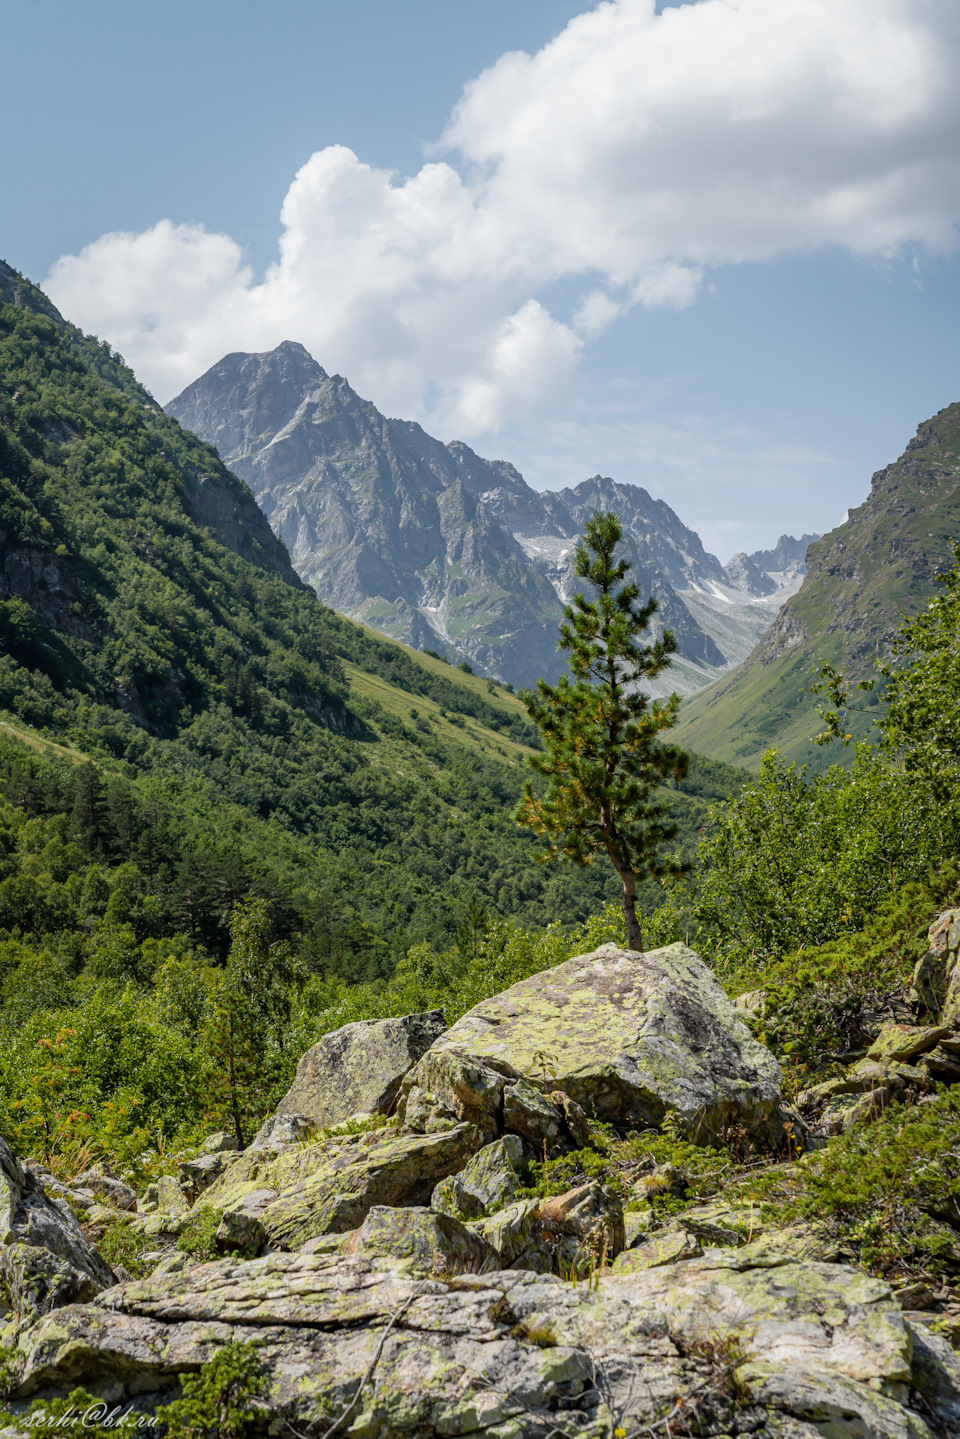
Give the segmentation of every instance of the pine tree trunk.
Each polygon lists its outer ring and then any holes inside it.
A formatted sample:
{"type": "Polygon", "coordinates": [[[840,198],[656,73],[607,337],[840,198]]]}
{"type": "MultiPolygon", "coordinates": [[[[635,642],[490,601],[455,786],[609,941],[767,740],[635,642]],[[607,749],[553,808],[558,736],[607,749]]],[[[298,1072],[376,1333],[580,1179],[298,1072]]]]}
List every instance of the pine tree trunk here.
{"type": "Polygon", "coordinates": [[[240,1109],[235,1058],[235,1037],[233,1020],[231,1015],[229,1026],[230,1043],[229,1050],[229,1077],[230,1105],[234,1128],[237,1148],[242,1151],[245,1147],[244,1142],[243,1125],[240,1109]]]}
{"type": "Polygon", "coordinates": [[[635,877],[631,870],[622,874],[623,884],[623,897],[622,901],[627,933],[627,945],[630,950],[643,954],[644,950],[642,931],[636,912],[636,890],[635,877]]]}

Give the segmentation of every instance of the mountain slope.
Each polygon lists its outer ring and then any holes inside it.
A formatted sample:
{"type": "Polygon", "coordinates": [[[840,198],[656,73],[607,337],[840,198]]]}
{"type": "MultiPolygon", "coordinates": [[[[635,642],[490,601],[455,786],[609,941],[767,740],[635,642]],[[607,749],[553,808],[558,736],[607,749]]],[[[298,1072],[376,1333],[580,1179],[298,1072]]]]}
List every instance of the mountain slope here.
{"type": "MultiPolygon", "coordinates": [[[[466,905],[540,924],[583,917],[603,903],[608,875],[534,866],[537,842],[511,820],[523,779],[519,761],[535,734],[514,695],[334,614],[298,579],[243,482],[225,470],[213,451],[161,413],[116,356],[69,325],[13,272],[5,271],[0,321],[0,705],[0,722],[19,748],[0,775],[16,834],[25,816],[43,823],[0,850],[0,928],[41,945],[61,931],[84,951],[104,909],[130,930],[129,945],[191,945],[222,959],[231,907],[248,893],[269,901],[275,938],[289,938],[310,968],[374,979],[422,939],[449,945],[466,905]],[[195,514],[200,476],[227,518],[217,537],[195,514]],[[82,841],[85,864],[63,853],[82,841]]],[[[689,847],[709,798],[737,788],[738,774],[702,763],[673,799],[689,847]]]]}
{"type": "MultiPolygon", "coordinates": [[[[960,537],[960,404],[951,405],[920,426],[901,458],[873,475],[868,500],[850,512],[846,522],[809,547],[805,580],[743,666],[683,704],[680,739],[715,757],[754,766],[766,748],[776,743],[787,756],[816,762],[833,756],[809,746],[810,737],[820,728],[815,701],[808,691],[822,662],[830,662],[855,679],[871,673],[873,656],[887,653],[904,615],[916,614],[934,591],[936,575],[952,566],[951,542],[960,537]]],[[[859,719],[860,732],[869,728],[869,712],[859,719]]]]}
{"type": "Polygon", "coordinates": [[[640,488],[597,476],[569,490],[537,494],[506,461],[486,461],[460,442],[443,445],[412,422],[387,419],[338,376],[328,376],[301,346],[287,341],[270,353],[228,355],[167,406],[167,412],[217,447],[227,463],[248,481],[276,532],[288,544],[297,571],[326,603],[420,648],[433,648],[519,686],[563,668],[554,643],[562,607],[576,588],[571,561],[586,519],[597,508],[616,509],[623,518],[636,579],[661,604],[656,627],[674,630],[681,662],[669,680],[683,690],[696,688],[747,653],[799,580],[798,574],[770,576],[753,562],[729,574],[667,505],[640,488]]]}

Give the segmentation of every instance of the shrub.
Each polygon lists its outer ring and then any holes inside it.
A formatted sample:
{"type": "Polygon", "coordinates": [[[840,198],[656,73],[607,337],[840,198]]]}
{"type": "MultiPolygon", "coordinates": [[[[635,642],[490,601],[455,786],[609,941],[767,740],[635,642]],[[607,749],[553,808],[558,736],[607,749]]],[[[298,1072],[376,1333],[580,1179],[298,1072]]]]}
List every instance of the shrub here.
{"type": "Polygon", "coordinates": [[[144,1247],[142,1238],[129,1219],[116,1219],[103,1233],[97,1244],[98,1250],[111,1267],[121,1266],[134,1278],[144,1277],[150,1270],[150,1264],[143,1261],[142,1256],[144,1247]]]}
{"type": "Polygon", "coordinates": [[[955,1086],[930,1101],[911,1108],[894,1105],[879,1119],[832,1139],[826,1148],[740,1186],[741,1197],[760,1202],[762,1216],[786,1223],[804,1220],[820,1223],[865,1269],[889,1279],[960,1275],[960,1249],[956,1230],[960,1228],[960,1086],[955,1086]]]}
{"type": "Polygon", "coordinates": [[[690,897],[693,918],[709,939],[722,974],[750,960],[768,962],[801,949],[819,946],[863,928],[882,901],[908,882],[922,880],[945,854],[941,812],[931,792],[902,769],[862,745],[850,770],[837,765],[812,778],[771,750],[764,758],[758,777],[724,808],[711,809],[711,828],[698,850],[699,873],[690,897]]]}
{"type": "Polygon", "coordinates": [[[268,1432],[272,1416],[266,1400],[269,1392],[267,1374],[253,1343],[232,1343],[225,1346],[193,1376],[184,1377],[182,1385],[182,1397],[159,1409],[157,1417],[166,1439],[249,1439],[268,1432]]]}

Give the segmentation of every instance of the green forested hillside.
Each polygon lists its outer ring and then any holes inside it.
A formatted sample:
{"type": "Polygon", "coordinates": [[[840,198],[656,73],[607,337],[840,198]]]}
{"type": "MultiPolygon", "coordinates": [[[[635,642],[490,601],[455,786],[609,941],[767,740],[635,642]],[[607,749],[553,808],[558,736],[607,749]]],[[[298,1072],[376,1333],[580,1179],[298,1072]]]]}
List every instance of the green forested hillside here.
{"type": "MultiPolygon", "coordinates": [[[[0,707],[47,739],[67,739],[96,764],[82,770],[92,806],[129,808],[130,840],[103,821],[68,838],[109,871],[131,864],[151,901],[134,926],[139,940],[178,933],[222,956],[231,904],[248,891],[269,899],[276,937],[294,936],[307,963],[358,977],[384,973],[417,940],[448,941],[469,902],[534,923],[579,920],[603,903],[604,872],[568,873],[534,867],[534,843],[513,824],[523,748],[536,738],[515,697],[478,678],[377,636],[324,608],[296,578],[245,486],[225,470],[214,452],[162,414],[115,354],[62,321],[39,293],[4,269],[4,304],[0,320],[0,707]],[[167,855],[153,874],[143,848],[160,826],[167,855]]],[[[737,775],[701,764],[675,800],[689,841],[703,816],[703,801],[733,791],[737,775]]],[[[43,817],[71,815],[76,776],[36,761],[43,817]]],[[[40,921],[10,912],[6,921],[32,931],[40,921]]]]}
{"type": "MultiPolygon", "coordinates": [[[[757,768],[765,750],[775,744],[787,757],[821,765],[826,757],[809,743],[820,727],[815,699],[810,692],[822,663],[829,662],[857,680],[872,672],[873,657],[887,655],[904,615],[915,615],[936,590],[936,576],[952,567],[951,543],[960,537],[960,404],[953,404],[919,426],[917,434],[898,460],[873,476],[869,498],[850,512],[846,522],[810,546],[805,581],[745,663],[683,704],[678,735],[684,743],[727,762],[757,768]]],[[[854,717],[854,732],[866,736],[880,695],[874,695],[862,715],[854,717]]]]}
{"type": "MultiPolygon", "coordinates": [[[[18,1143],[48,1152],[73,1142],[116,1155],[178,1130],[213,1109],[232,919],[252,902],[265,993],[283,975],[281,1009],[257,1011],[255,1108],[288,1073],[298,1043],[288,1035],[290,993],[303,993],[296,1032],[309,1043],[310,1015],[362,980],[361,1009],[410,954],[442,952],[493,923],[569,929],[602,909],[612,874],[537,866],[537,842],[512,820],[534,731],[514,694],[335,615],[301,584],[245,486],[224,469],[215,452],[163,415],[115,354],[63,321],[40,293],[0,266],[0,624],[0,1015],[6,1058],[0,1066],[0,1119],[18,1143]]],[[[725,766],[695,760],[683,788],[670,795],[689,854],[710,801],[736,792],[743,777],[725,766]]]]}

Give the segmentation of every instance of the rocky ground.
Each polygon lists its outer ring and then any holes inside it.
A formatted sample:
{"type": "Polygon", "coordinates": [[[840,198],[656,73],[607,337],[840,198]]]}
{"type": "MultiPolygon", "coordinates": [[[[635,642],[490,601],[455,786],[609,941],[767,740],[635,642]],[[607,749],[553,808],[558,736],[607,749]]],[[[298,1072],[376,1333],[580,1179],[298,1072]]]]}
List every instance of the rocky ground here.
{"type": "MultiPolygon", "coordinates": [[[[960,1359],[949,1342],[951,1294],[888,1284],[855,1264],[836,1228],[809,1216],[785,1225],[745,1200],[741,1177],[765,1165],[785,1184],[839,1134],[859,1132],[895,1098],[921,1105],[951,1081],[960,1015],[960,912],[949,912],[931,929],[931,954],[915,975],[916,1005],[937,1023],[887,1023],[847,1071],[785,1103],[778,1064],[743,1021],[758,995],[733,1005],[699,957],[681,944],[641,956],[606,947],[523,981],[445,1028],[437,1013],[347,1026],[304,1055],[291,1093],[243,1153],[220,1133],[141,1195],[106,1173],[91,1171],[66,1184],[2,1146],[2,1260],[10,1307],[4,1366],[10,1435],[31,1433],[39,1415],[78,1388],[149,1421],[227,1346],[252,1343],[263,1383],[248,1415],[254,1432],[383,1439],[396,1435],[627,1439],[644,1434],[940,1439],[960,1433],[960,1359]]],[[[949,1214],[933,1221],[954,1236],[949,1214]]]]}

